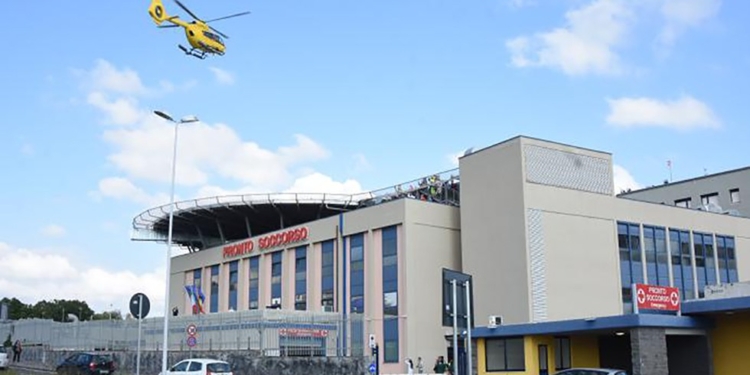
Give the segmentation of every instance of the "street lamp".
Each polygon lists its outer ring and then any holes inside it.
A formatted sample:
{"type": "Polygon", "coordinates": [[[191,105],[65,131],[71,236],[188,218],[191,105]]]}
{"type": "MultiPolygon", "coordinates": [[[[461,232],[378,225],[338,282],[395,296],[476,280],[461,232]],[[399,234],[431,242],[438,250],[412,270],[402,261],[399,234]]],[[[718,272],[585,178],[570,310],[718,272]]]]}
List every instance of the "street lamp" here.
{"type": "Polygon", "coordinates": [[[166,257],[166,281],[164,307],[163,328],[162,374],[167,374],[168,348],[168,334],[169,302],[171,271],[171,256],[173,225],[174,203],[175,177],[176,167],[178,129],[180,124],[200,121],[194,116],[187,116],[179,121],[174,120],[172,117],[163,111],[155,110],[154,114],[164,119],[174,123],[174,139],[173,150],[171,184],[168,235],[166,257]]]}

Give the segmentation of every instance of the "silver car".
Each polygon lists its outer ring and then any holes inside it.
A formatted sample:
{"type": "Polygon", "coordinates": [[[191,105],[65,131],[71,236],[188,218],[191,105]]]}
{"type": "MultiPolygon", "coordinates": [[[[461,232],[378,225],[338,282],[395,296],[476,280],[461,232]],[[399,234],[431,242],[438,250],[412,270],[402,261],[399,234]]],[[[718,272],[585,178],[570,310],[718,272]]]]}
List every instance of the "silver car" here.
{"type": "Polygon", "coordinates": [[[613,369],[595,368],[572,368],[555,373],[555,375],[628,375],[626,371],[622,370],[613,369]]]}

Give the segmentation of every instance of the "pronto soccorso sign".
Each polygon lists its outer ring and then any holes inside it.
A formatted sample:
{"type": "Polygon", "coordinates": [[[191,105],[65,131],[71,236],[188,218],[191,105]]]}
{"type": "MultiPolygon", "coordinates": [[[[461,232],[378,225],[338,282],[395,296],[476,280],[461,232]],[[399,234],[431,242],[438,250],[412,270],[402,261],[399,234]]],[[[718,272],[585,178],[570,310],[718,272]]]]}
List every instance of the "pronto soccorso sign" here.
{"type": "Polygon", "coordinates": [[[229,245],[223,247],[223,257],[227,258],[243,256],[247,254],[251,253],[257,249],[261,250],[265,250],[283,246],[304,241],[308,239],[309,231],[307,227],[299,227],[263,236],[257,239],[252,239],[229,245]]]}

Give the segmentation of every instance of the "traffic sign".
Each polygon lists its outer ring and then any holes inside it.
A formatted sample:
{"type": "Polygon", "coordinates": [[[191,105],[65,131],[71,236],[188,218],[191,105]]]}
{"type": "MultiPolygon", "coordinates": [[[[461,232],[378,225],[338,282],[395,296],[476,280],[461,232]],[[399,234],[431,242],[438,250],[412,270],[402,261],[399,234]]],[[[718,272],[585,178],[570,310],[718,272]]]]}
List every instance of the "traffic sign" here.
{"type": "Polygon", "coordinates": [[[129,307],[132,316],[137,319],[141,319],[145,318],[148,314],[150,310],[150,302],[148,298],[145,294],[141,293],[136,293],[131,297],[129,307]]]}
{"type": "Polygon", "coordinates": [[[369,373],[374,374],[376,373],[376,365],[375,363],[371,363],[369,366],[368,371],[369,369],[369,373]]]}
{"type": "Polygon", "coordinates": [[[197,345],[197,338],[194,336],[189,336],[187,339],[187,345],[192,348],[193,347],[197,345]]]}
{"type": "Polygon", "coordinates": [[[197,328],[195,324],[191,324],[187,326],[187,335],[191,337],[196,335],[197,333],[197,328]]]}

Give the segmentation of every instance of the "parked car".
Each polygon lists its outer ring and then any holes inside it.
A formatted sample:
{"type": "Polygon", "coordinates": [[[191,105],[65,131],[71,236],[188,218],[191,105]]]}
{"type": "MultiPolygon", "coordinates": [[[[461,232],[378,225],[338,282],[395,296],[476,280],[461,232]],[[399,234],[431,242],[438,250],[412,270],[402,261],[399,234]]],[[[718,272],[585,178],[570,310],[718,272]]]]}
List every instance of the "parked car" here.
{"type": "Polygon", "coordinates": [[[8,364],[9,360],[8,358],[8,354],[4,352],[0,352],[0,369],[4,370],[8,368],[8,364]]]}
{"type": "MultiPolygon", "coordinates": [[[[167,375],[234,375],[231,367],[228,362],[207,358],[191,358],[179,362],[167,370],[167,375]]],[[[164,375],[162,372],[160,375],[164,375]]]]}
{"type": "Polygon", "coordinates": [[[114,359],[109,354],[93,352],[80,352],[69,356],[62,361],[56,368],[57,375],[112,375],[115,371],[114,359]]]}
{"type": "Polygon", "coordinates": [[[615,369],[593,368],[572,368],[555,373],[555,375],[628,375],[626,371],[622,370],[615,369]]]}

